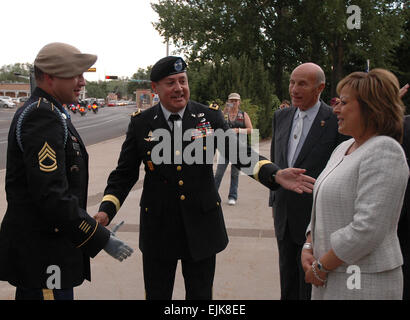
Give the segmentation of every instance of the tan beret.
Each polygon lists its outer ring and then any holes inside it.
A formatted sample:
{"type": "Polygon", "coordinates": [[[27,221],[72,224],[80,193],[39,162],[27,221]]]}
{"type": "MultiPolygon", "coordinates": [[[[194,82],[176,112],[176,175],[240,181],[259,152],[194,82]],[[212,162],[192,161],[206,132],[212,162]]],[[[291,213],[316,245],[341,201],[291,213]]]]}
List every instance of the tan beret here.
{"type": "Polygon", "coordinates": [[[239,94],[237,93],[231,93],[230,95],[229,93],[228,100],[233,99],[241,100],[239,99],[241,99],[239,94]]]}
{"type": "Polygon", "coordinates": [[[97,60],[97,56],[92,54],[83,54],[76,47],[63,43],[56,42],[54,43],[50,43],[44,46],[39,52],[34,62],[35,66],[45,73],[62,78],[69,78],[77,76],[88,70],[97,60]]]}

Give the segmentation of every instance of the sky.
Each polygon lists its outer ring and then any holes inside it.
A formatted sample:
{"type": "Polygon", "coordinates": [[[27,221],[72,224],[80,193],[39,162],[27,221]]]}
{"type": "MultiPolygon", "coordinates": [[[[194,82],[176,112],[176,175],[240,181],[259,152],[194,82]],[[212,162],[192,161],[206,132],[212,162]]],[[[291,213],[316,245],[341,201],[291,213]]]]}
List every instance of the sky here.
{"type": "MultiPolygon", "coordinates": [[[[99,57],[93,67],[98,70],[94,73],[88,72],[83,74],[87,81],[105,80],[105,75],[114,75],[122,77],[130,77],[140,68],[145,68],[166,55],[166,45],[164,40],[154,28],[152,23],[158,21],[158,14],[152,9],[150,4],[158,0],[14,0],[2,0],[0,4],[2,30],[0,50],[0,66],[17,63],[33,62],[39,50],[45,45],[51,42],[65,42],[78,48],[81,52],[95,54],[99,57]]],[[[175,49],[171,45],[170,54],[175,49]]]]}

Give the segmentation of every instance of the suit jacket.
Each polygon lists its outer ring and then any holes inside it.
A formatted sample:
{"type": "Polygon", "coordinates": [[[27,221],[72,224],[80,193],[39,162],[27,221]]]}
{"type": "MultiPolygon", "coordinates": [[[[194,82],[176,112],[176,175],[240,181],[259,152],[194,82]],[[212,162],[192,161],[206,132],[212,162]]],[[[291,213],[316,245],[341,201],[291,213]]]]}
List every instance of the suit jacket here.
{"type": "MultiPolygon", "coordinates": [[[[410,178],[407,186],[401,214],[398,226],[398,234],[402,249],[403,256],[405,264],[410,264],[410,218],[409,214],[410,206],[410,178]]],[[[404,122],[404,130],[402,146],[405,152],[407,160],[408,165],[410,166],[410,116],[406,116],[404,122]]]]}
{"type": "Polygon", "coordinates": [[[352,264],[359,266],[361,272],[372,273],[395,269],[403,263],[397,232],[397,227],[409,174],[409,170],[403,150],[397,141],[387,136],[377,136],[370,139],[349,155],[345,156],[346,152],[355,140],[351,139],[341,144],[335,151],[324,170],[317,180],[314,189],[314,199],[311,220],[306,232],[311,232],[314,256],[319,258],[332,248],[338,257],[345,262],[334,271],[339,272],[346,272],[347,265],[352,264]]]}
{"type": "MultiPolygon", "coordinates": [[[[179,147],[174,150],[174,137],[168,142],[174,155],[166,164],[155,160],[156,149],[167,144],[157,136],[159,131],[169,133],[170,129],[159,104],[140,113],[135,114],[131,119],[125,140],[122,147],[117,167],[109,176],[100,210],[108,213],[111,220],[119,210],[132,187],[139,178],[139,167],[143,161],[145,172],[143,191],[140,201],[140,234],[139,247],[144,254],[164,258],[185,258],[202,259],[221,251],[227,246],[228,239],[222,212],[220,197],[215,187],[213,171],[213,159],[217,143],[214,133],[217,129],[228,130],[222,112],[189,100],[185,110],[182,121],[182,133],[190,129],[195,129],[179,147]],[[196,145],[203,154],[193,163],[189,163],[185,157],[180,157],[196,145]]],[[[256,174],[251,176],[270,188],[278,187],[272,176],[279,168],[259,155],[260,166],[256,166],[256,174]]],[[[245,163],[238,162],[237,167],[241,168],[245,163]]],[[[224,157],[229,158],[227,152],[224,157]]],[[[164,151],[163,156],[167,156],[164,151]]]]}
{"type": "Polygon", "coordinates": [[[33,94],[23,107],[17,110],[10,127],[8,142],[6,180],[7,210],[1,225],[0,234],[0,279],[9,281],[12,285],[30,288],[47,288],[47,279],[51,276],[47,270],[48,266],[59,266],[61,278],[61,288],[71,288],[82,283],[84,279],[90,280],[90,268],[89,257],[94,257],[106,244],[110,236],[109,231],[97,223],[86,211],[88,180],[88,155],[82,140],[68,118],[64,119],[64,110],[60,103],[41,89],[36,88],[33,94]],[[19,145],[20,140],[23,150],[19,145]]]}
{"type": "MultiPolygon", "coordinates": [[[[338,132],[337,118],[330,107],[323,102],[321,102],[319,110],[295,162],[294,167],[302,168],[307,170],[305,174],[315,178],[317,178],[325,166],[331,154],[338,144],[347,138],[338,132]]],[[[275,232],[278,239],[283,240],[285,233],[287,225],[292,239],[295,243],[303,244],[305,240],[305,234],[306,228],[309,222],[312,203],[312,195],[306,193],[300,194],[281,188],[271,193],[269,204],[273,207],[274,217],[275,232]]],[[[282,168],[288,168],[288,143],[291,132],[293,119],[297,108],[293,107],[289,107],[276,111],[273,118],[273,134],[271,146],[271,161],[275,163],[282,168]]]]}

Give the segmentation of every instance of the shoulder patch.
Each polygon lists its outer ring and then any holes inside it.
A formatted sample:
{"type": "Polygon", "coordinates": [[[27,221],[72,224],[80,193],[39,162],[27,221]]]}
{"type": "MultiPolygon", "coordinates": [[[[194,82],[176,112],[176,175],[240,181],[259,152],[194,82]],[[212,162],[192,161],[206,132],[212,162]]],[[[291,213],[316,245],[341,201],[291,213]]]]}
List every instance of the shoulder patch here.
{"type": "Polygon", "coordinates": [[[217,103],[213,103],[209,105],[209,108],[213,110],[219,110],[219,105],[217,103]]]}
{"type": "Polygon", "coordinates": [[[133,117],[137,116],[138,115],[142,112],[140,108],[137,108],[137,111],[134,112],[130,115],[133,117]]]}

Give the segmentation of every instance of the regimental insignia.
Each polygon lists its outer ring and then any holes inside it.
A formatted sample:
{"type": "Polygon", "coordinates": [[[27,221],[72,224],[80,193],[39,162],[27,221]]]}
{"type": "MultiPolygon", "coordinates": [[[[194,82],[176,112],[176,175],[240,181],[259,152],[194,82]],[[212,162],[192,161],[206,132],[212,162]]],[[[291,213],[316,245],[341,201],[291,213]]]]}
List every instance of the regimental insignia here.
{"type": "Polygon", "coordinates": [[[181,59],[177,59],[175,63],[174,64],[174,68],[176,72],[181,72],[183,69],[183,63],[181,59]]]}
{"type": "Polygon", "coordinates": [[[139,115],[141,113],[141,109],[139,108],[138,107],[137,111],[133,112],[131,116],[134,117],[137,115],[139,115]]]}
{"type": "Polygon", "coordinates": [[[56,154],[54,150],[49,146],[47,142],[45,142],[45,143],[39,153],[38,152],[39,166],[40,170],[46,172],[51,172],[56,170],[57,168],[57,163],[56,154]]]}
{"type": "Polygon", "coordinates": [[[219,105],[217,103],[213,103],[209,105],[209,108],[215,110],[219,110],[219,105]]]}

